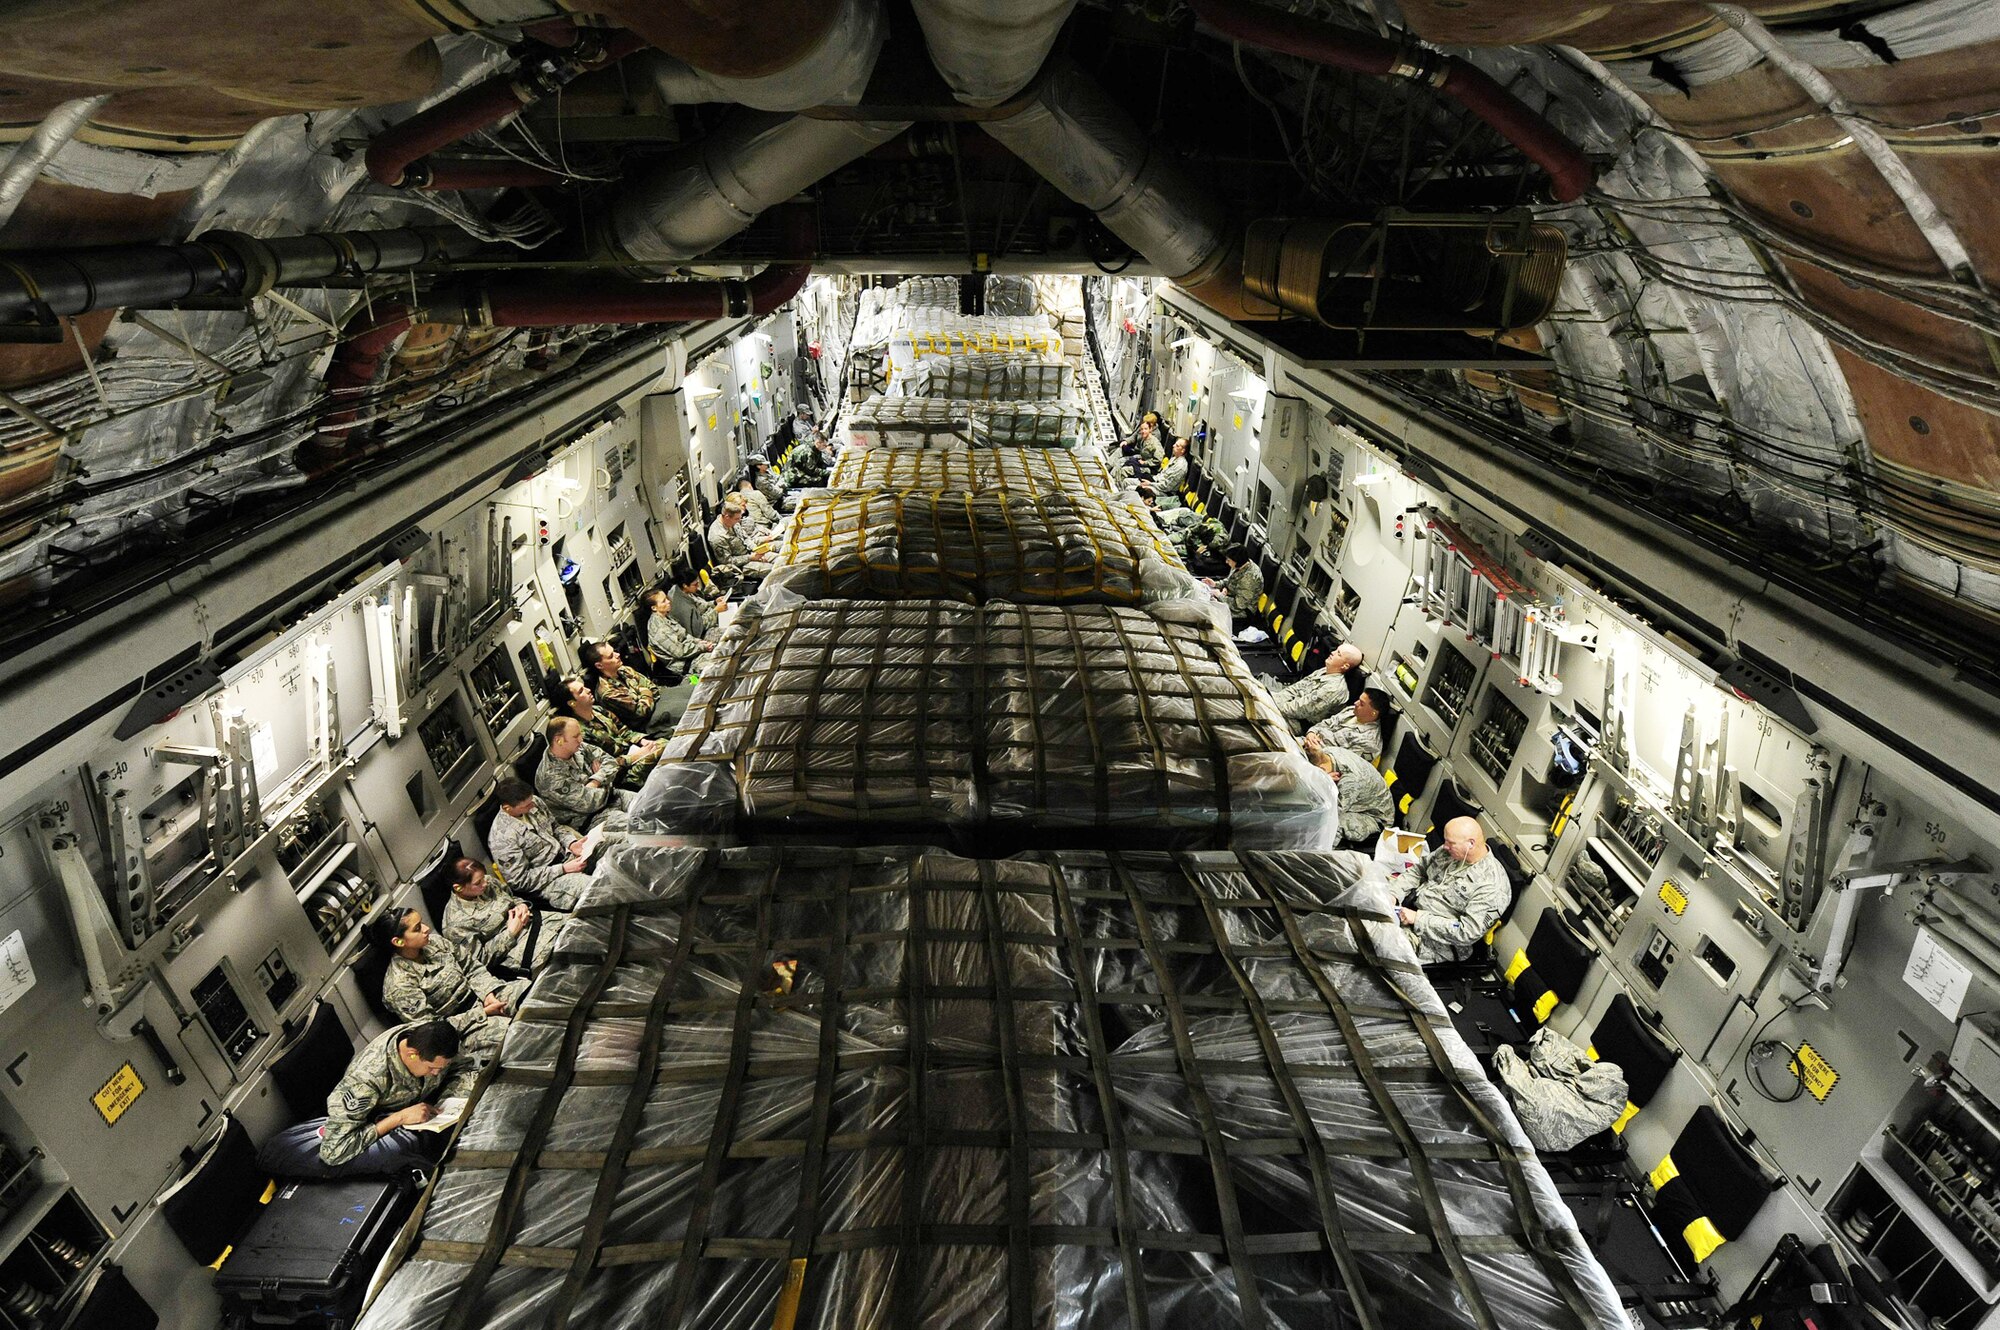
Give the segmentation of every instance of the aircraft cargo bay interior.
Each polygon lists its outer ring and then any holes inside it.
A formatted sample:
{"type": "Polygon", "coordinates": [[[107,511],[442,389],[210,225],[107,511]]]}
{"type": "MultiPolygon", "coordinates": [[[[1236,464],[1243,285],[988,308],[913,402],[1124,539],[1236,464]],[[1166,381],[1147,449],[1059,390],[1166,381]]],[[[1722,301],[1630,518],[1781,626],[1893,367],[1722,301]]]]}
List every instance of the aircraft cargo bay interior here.
{"type": "Polygon", "coordinates": [[[2000,5],[1985,0],[259,0],[20,0],[0,21],[0,1330],[654,1330],[1430,1330],[1995,1330],[2000,1327],[2000,642],[2000,5]]]}

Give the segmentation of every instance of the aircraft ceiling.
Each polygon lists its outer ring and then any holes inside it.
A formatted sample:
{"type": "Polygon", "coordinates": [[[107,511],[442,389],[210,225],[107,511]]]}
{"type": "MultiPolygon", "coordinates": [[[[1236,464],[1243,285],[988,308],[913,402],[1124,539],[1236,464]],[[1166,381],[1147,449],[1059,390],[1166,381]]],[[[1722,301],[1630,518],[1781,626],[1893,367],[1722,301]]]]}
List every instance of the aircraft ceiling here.
{"type": "MultiPolygon", "coordinates": [[[[1950,622],[1944,649],[1980,657],[2000,604],[2000,313],[1989,287],[2000,271],[2000,8],[1982,0],[1589,3],[1584,0],[1332,0],[1259,9],[1254,0],[1004,4],[924,0],[914,8],[974,22],[989,8],[1064,23],[1048,67],[1078,70],[1201,194],[1145,203],[1234,216],[1368,220],[1396,207],[1437,214],[1526,207],[1565,237],[1570,261],[1547,317],[1504,340],[1548,353],[1547,365],[1513,372],[1378,372],[1415,407],[1462,418],[1626,503],[1753,547],[1850,614],[1950,622]],[[1512,94],[1533,131],[1588,157],[1588,189],[1554,204],[1547,176],[1414,54],[1403,78],[1377,77],[1220,35],[1217,27],[1289,12],[1347,43],[1408,32],[1460,56],[1512,94]]],[[[838,270],[965,271],[978,253],[1003,266],[1158,271],[1121,238],[1121,203],[1095,216],[1017,157],[994,106],[934,69],[910,0],[735,7],[701,0],[603,0],[582,19],[546,0],[93,0],[29,0],[0,15],[0,148],[0,254],[186,240],[220,228],[265,237],[442,224],[477,238],[401,271],[351,272],[258,296],[52,319],[0,346],[0,598],[50,614],[251,521],[363,477],[369,456],[422,445],[424,430],[635,335],[631,324],[429,322],[438,307],[519,273],[560,288],[626,231],[642,177],[735,141],[800,129],[841,159],[812,175],[819,261],[838,270]],[[443,94],[543,78],[523,112],[422,159],[435,188],[382,184],[367,149],[443,94]],[[791,80],[796,107],[772,103],[771,74],[812,59],[824,80],[791,80]],[[748,128],[738,94],[765,108],[748,128]]],[[[646,265],[649,274],[753,268],[791,254],[781,222],[768,218],[646,265]]],[[[1108,110],[1069,127],[1111,141],[1121,130],[1108,110]]],[[[707,215],[653,191],[663,216],[707,215]]]]}

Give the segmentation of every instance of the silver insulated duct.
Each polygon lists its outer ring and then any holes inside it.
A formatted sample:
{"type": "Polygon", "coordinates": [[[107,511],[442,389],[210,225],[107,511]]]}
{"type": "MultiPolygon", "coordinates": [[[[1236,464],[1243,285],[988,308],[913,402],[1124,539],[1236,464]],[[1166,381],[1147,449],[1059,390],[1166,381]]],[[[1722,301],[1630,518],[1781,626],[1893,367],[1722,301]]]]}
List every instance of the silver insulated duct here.
{"type": "MultiPolygon", "coordinates": [[[[1191,285],[1211,275],[1230,250],[1226,218],[1210,197],[1172,163],[1154,156],[1148,135],[1088,76],[1066,60],[1048,73],[1031,99],[1009,117],[981,122],[984,129],[1073,201],[1087,208],[1162,274],[1191,285]]],[[[1042,67],[1072,9],[1074,0],[913,0],[933,60],[961,103],[998,106],[1028,86],[1042,67]]]]}
{"type": "Polygon", "coordinates": [[[629,181],[611,204],[609,241],[623,256],[640,265],[673,265],[698,257],[745,229],[757,216],[907,129],[908,123],[811,118],[773,113],[802,106],[859,102],[883,43],[883,25],[879,0],[844,0],[843,9],[813,53],[778,75],[730,80],[684,67],[658,66],[655,75],[692,98],[714,97],[771,109],[735,111],[717,130],[657,170],[629,181]]]}

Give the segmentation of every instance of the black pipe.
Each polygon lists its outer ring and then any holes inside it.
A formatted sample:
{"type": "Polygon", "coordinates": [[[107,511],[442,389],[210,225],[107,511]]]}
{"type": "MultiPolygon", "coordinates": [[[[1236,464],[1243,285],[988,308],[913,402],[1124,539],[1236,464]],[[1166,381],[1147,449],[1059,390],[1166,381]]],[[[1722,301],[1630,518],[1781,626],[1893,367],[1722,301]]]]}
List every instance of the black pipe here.
{"type": "Polygon", "coordinates": [[[212,231],[185,243],[0,254],[0,336],[9,325],[48,326],[55,318],[109,308],[160,308],[190,299],[260,295],[276,286],[309,283],[335,277],[402,271],[473,252],[482,242],[454,228],[399,228],[390,230],[311,234],[264,239],[230,231],[212,231]]]}

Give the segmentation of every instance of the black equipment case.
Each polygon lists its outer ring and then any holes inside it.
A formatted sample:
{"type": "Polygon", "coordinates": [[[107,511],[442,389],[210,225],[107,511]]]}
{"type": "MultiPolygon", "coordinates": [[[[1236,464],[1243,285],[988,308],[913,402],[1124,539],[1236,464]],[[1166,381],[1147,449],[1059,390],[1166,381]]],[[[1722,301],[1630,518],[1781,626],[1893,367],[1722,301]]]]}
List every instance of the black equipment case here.
{"type": "Polygon", "coordinates": [[[274,1196],[223,1262],[214,1279],[230,1327],[275,1325],[340,1328],[356,1317],[367,1283],[416,1194],[414,1174],[317,1181],[281,1180],[274,1196]]]}

